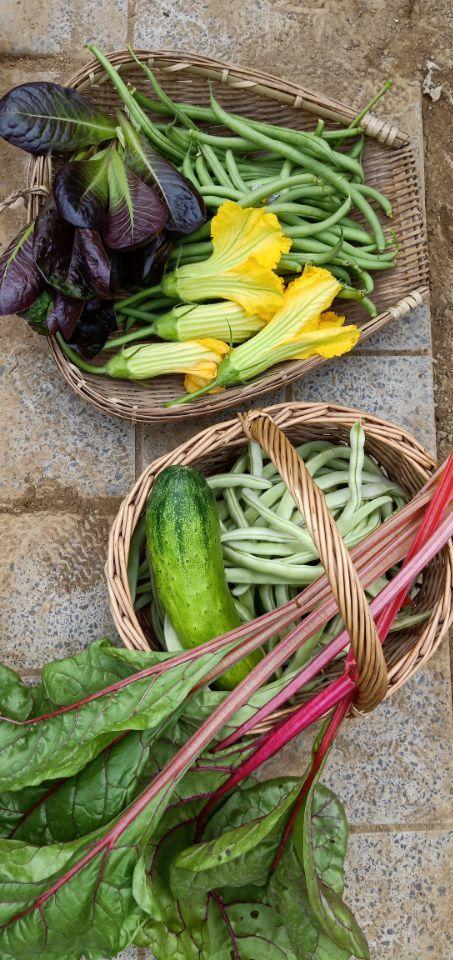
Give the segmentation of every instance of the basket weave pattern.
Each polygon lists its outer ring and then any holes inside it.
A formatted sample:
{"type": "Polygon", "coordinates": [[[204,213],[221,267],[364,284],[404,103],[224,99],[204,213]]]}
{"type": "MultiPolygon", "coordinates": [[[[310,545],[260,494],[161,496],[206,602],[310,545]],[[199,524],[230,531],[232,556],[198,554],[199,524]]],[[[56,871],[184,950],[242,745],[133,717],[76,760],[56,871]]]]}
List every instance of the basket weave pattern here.
{"type": "MultiPolygon", "coordinates": [[[[384,192],[393,205],[394,213],[391,226],[398,236],[399,248],[396,268],[378,273],[373,297],[378,309],[377,318],[365,321],[363,309],[351,302],[341,302],[341,312],[347,314],[347,320],[361,324],[361,342],[391,322],[400,318],[428,298],[428,270],[421,201],[414,158],[407,136],[392,125],[369,114],[362,121],[367,137],[364,161],[367,183],[384,192]]],[[[313,128],[314,116],[324,118],[327,127],[349,124],[355,114],[347,106],[293,84],[260,72],[236,68],[226,63],[183,53],[138,51],[138,55],[155,69],[162,85],[172,98],[205,105],[209,100],[209,81],[213,84],[215,94],[226,109],[262,120],[299,129],[313,128]]],[[[105,412],[136,422],[152,422],[187,418],[194,414],[213,414],[222,409],[246,404],[251,398],[280,388],[285,384],[310,372],[327,361],[318,357],[282,364],[245,385],[231,388],[222,393],[194,400],[190,407],[165,408],[165,402],[183,392],[182,379],[174,376],[157,378],[147,383],[130,383],[83,373],[71,364],[53,339],[48,343],[58,368],[73,390],[105,412]]],[[[92,61],[67,82],[110,113],[120,105],[117,96],[98,61],[92,61]]],[[[38,158],[30,164],[27,204],[29,220],[36,216],[45,194],[52,185],[52,161],[48,158],[38,158]]],[[[149,85],[143,73],[131,59],[129,51],[112,54],[111,60],[120,71],[123,79],[144,92],[149,93],[149,85]]]]}
{"type": "MultiPolygon", "coordinates": [[[[366,437],[366,450],[393,480],[398,481],[412,497],[425,483],[437,467],[434,461],[407,431],[378,418],[337,404],[278,404],[260,413],[255,412],[209,428],[154,462],[146,469],[122,504],[111,530],[106,571],[112,614],[121,638],[127,647],[145,650],[157,646],[147,613],[135,614],[128,585],[127,566],[131,537],[144,510],[155,477],[164,467],[174,464],[195,466],[207,475],[228,469],[252,437],[261,443],[290,489],[317,547],[332,591],[349,632],[358,670],[356,707],[367,711],[403,684],[414,671],[427,661],[439,644],[452,619],[453,549],[451,543],[427,566],[414,606],[417,612],[431,610],[429,618],[409,630],[389,635],[385,645],[385,661],[366,598],[348,552],[345,548],[320,490],[313,482],[293,447],[312,439],[326,439],[335,443],[348,441],[350,428],[360,418],[366,437]]],[[[280,712],[268,722],[273,722],[286,711],[280,712]]]]}

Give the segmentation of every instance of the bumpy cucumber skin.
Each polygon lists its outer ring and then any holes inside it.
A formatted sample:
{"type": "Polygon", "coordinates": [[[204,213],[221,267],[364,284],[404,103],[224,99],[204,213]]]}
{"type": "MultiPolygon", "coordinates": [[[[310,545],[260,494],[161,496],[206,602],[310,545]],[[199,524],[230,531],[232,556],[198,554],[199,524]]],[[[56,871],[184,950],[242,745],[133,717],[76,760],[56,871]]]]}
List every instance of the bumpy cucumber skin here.
{"type": "MultiPolygon", "coordinates": [[[[202,474],[194,469],[175,465],[164,469],[156,478],[148,500],[146,521],[148,550],[157,594],[184,647],[192,648],[223,634],[240,625],[240,620],[227,584],[222,557],[219,524],[214,496],[202,474]]],[[[216,683],[224,689],[231,689],[244,678],[261,657],[256,652],[227,671],[216,683]]]]}

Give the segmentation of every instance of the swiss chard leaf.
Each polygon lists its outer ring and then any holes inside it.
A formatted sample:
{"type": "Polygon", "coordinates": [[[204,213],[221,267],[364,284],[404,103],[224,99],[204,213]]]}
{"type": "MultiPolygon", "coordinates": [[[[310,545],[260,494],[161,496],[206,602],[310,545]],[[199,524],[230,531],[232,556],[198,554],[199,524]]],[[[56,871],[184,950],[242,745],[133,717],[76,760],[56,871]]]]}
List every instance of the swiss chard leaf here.
{"type": "Polygon", "coordinates": [[[208,900],[207,922],[204,933],[203,960],[230,960],[235,957],[239,960],[262,960],[294,960],[294,956],[282,919],[271,905],[260,901],[258,892],[257,901],[226,903],[221,894],[211,895],[208,900]]]}
{"type": "Polygon", "coordinates": [[[29,715],[33,706],[33,701],[29,690],[17,673],[5,665],[0,664],[0,714],[17,720],[25,720],[29,715]]]}
{"type": "Polygon", "coordinates": [[[96,960],[107,955],[114,956],[129,944],[140,927],[142,913],[132,894],[132,880],[135,868],[167,805],[173,785],[160,786],[152,784],[113,824],[83,839],[66,844],[37,847],[10,840],[0,841],[0,955],[7,960],[29,960],[37,955],[42,960],[79,960],[84,957],[96,960]]]}
{"type": "Polygon", "coordinates": [[[39,81],[23,84],[12,89],[0,101],[0,136],[13,145],[33,154],[47,154],[51,152],[70,152],[85,146],[99,143],[115,136],[115,123],[74,89],[64,87],[52,82],[39,81]]]}
{"type": "Polygon", "coordinates": [[[9,245],[0,258],[0,315],[12,314],[28,309],[40,294],[44,286],[42,277],[35,263],[33,254],[34,240],[34,224],[31,224],[19,233],[9,245]]]}
{"type": "Polygon", "coordinates": [[[93,289],[90,285],[87,276],[88,272],[79,233],[60,216],[53,201],[51,199],[37,219],[34,234],[33,254],[39,271],[47,282],[66,296],[78,299],[90,299],[93,295],[93,289]]]}
{"type": "Polygon", "coordinates": [[[270,880],[269,889],[270,897],[283,921],[297,960],[349,960],[351,950],[340,947],[329,938],[317,921],[310,905],[304,871],[293,846],[289,845],[285,850],[275,871],[270,880]]]}
{"type": "Polygon", "coordinates": [[[76,327],[83,310],[84,305],[84,301],[66,296],[59,291],[56,291],[52,305],[49,310],[47,316],[47,329],[50,334],[55,334],[59,329],[66,339],[70,338],[76,327]]]}
{"type": "Polygon", "coordinates": [[[75,226],[82,228],[101,230],[105,221],[108,205],[108,170],[110,154],[110,150],[105,150],[91,158],[66,163],[56,174],[53,186],[53,192],[57,208],[62,217],[75,226]]]}
{"type": "Polygon", "coordinates": [[[108,180],[109,180],[109,207],[104,226],[104,238],[109,247],[116,250],[127,250],[143,245],[164,228],[168,218],[168,209],[155,190],[126,167],[117,151],[113,151],[110,156],[108,180]]]}
{"type": "Polygon", "coordinates": [[[127,141],[128,147],[126,158],[129,167],[148,182],[157,184],[170,212],[170,218],[167,228],[181,234],[190,234],[206,221],[206,210],[202,199],[192,184],[155,150],[152,145],[138,134],[123,117],[122,123],[127,141]]]}
{"type": "Polygon", "coordinates": [[[369,958],[369,948],[365,938],[350,910],[335,891],[325,883],[318,871],[315,849],[319,847],[319,839],[314,832],[313,809],[316,777],[306,797],[302,812],[298,818],[302,831],[302,860],[309,903],[318,924],[328,937],[339,947],[358,958],[369,958]]]}
{"type": "Polygon", "coordinates": [[[290,810],[298,794],[298,787],[292,780],[256,784],[247,789],[239,791],[225,803],[219,814],[214,815],[209,825],[209,833],[212,838],[189,847],[176,856],[171,869],[171,886],[175,896],[189,896],[191,891],[195,890],[207,892],[215,887],[234,885],[238,886],[251,883],[265,885],[290,810]]]}
{"type": "MultiPolygon", "coordinates": [[[[311,837],[314,860],[318,877],[341,897],[344,889],[344,860],[347,852],[348,836],[348,824],[343,805],[337,796],[328,788],[318,783],[313,793],[312,802],[311,837]]],[[[294,832],[294,841],[301,863],[303,859],[303,832],[299,829],[294,832]]]]}
{"type": "Polygon", "coordinates": [[[54,779],[75,774],[104,749],[118,733],[133,729],[156,730],[178,711],[196,683],[201,681],[217,660],[217,655],[207,654],[194,661],[184,662],[159,673],[152,667],[118,681],[69,705],[57,708],[48,714],[20,723],[6,719],[0,721],[0,789],[18,790],[25,786],[37,784],[47,779],[54,779]]]}
{"type": "Polygon", "coordinates": [[[85,303],[83,312],[69,341],[70,346],[86,358],[92,358],[102,351],[108,338],[109,334],[117,330],[118,325],[115,311],[109,303],[96,299],[85,303]]]}

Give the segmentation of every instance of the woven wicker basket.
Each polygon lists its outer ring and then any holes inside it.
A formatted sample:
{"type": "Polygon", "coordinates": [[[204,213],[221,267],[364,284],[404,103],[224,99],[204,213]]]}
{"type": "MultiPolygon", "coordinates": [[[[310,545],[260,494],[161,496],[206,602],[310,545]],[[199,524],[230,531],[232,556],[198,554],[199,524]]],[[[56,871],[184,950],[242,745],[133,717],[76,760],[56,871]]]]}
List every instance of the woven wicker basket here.
{"type": "Polygon", "coordinates": [[[293,494],[315,542],[334,596],[348,628],[359,671],[357,706],[367,711],[403,683],[433,654],[452,620],[453,547],[450,543],[425,570],[414,608],[418,611],[431,610],[430,618],[410,630],[390,635],[385,645],[385,661],[364,593],[349,554],[345,548],[319,489],[313,482],[292,445],[318,438],[347,443],[351,427],[360,417],[366,436],[366,449],[391,478],[402,484],[413,497],[437,467],[435,462],[413,437],[400,428],[370,415],[334,404],[282,404],[208,428],[170,453],[156,460],[146,469],[122,504],[111,531],[106,569],[112,614],[119,633],[126,646],[144,650],[157,646],[148,617],[143,611],[135,615],[128,585],[127,568],[131,537],[143,511],[155,477],[164,467],[175,463],[195,466],[207,475],[229,468],[251,437],[258,440],[269,455],[293,494]],[[341,585],[346,586],[342,596],[341,585]]]}
{"type": "MultiPolygon", "coordinates": [[[[400,246],[396,269],[378,274],[373,297],[380,313],[376,318],[365,322],[362,308],[342,302],[341,309],[350,320],[360,323],[362,341],[393,320],[397,320],[428,298],[428,270],[421,201],[414,158],[407,136],[394,126],[367,114],[362,123],[368,138],[364,160],[367,182],[382,190],[393,204],[394,214],[391,225],[397,234],[400,246]]],[[[212,82],[215,94],[226,108],[256,118],[300,129],[313,127],[313,116],[325,118],[328,126],[349,124],[355,114],[350,108],[275,77],[186,53],[138,51],[138,55],[152,65],[166,91],[176,99],[206,104],[209,96],[208,82],[212,82]]],[[[284,364],[241,387],[231,388],[220,394],[199,398],[189,407],[166,408],[163,403],[183,392],[182,379],[173,376],[157,378],[146,384],[134,384],[81,373],[62,353],[55,341],[51,340],[49,345],[58,368],[73,390],[105,412],[136,422],[151,422],[185,418],[194,414],[213,414],[224,408],[245,405],[250,398],[272,391],[320,366],[324,361],[318,358],[284,364]]],[[[117,95],[99,64],[94,59],[67,82],[110,112],[118,105],[117,95]]],[[[52,180],[52,164],[48,157],[33,160],[30,170],[27,201],[29,220],[35,216],[43,200],[43,192],[50,191],[52,180]]],[[[126,51],[112,54],[111,60],[119,68],[124,79],[146,92],[147,80],[126,51]]]]}

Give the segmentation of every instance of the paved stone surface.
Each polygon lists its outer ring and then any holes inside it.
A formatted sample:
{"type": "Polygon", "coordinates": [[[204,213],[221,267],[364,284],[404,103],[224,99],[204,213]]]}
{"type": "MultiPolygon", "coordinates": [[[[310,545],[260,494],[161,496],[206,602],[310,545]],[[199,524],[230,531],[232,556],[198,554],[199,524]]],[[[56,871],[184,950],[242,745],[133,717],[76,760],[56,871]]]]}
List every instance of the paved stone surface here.
{"type": "Polygon", "coordinates": [[[113,516],[95,506],[85,506],[85,516],[69,513],[51,513],[51,503],[47,514],[2,515],[0,520],[3,544],[0,566],[0,634],[2,638],[2,660],[17,668],[37,668],[49,660],[77,652],[84,645],[103,635],[115,637],[103,575],[109,527],[113,516]]]}
{"type": "Polygon", "coordinates": [[[17,55],[26,54],[46,55],[59,53],[75,46],[81,46],[88,41],[93,41],[107,49],[124,47],[127,34],[127,0],[98,0],[97,4],[76,3],[71,0],[49,0],[38,8],[34,0],[3,0],[0,16],[0,52],[17,55]]]}
{"type": "Polygon", "coordinates": [[[453,943],[451,929],[451,866],[453,854],[453,831],[441,832],[433,828],[431,831],[377,833],[351,836],[346,872],[347,882],[346,899],[356,915],[368,938],[373,960],[446,960],[453,955],[453,943]]]}
{"type": "Polygon", "coordinates": [[[2,347],[0,366],[2,385],[2,409],[8,428],[2,431],[0,439],[0,467],[3,481],[1,499],[34,496],[41,500],[47,499],[50,508],[55,495],[61,499],[63,487],[65,497],[70,499],[76,494],[92,496],[120,496],[127,492],[134,478],[134,430],[132,425],[106,417],[73,394],[57,372],[44,340],[29,330],[24,320],[15,319],[14,331],[9,330],[4,338],[0,336],[2,347]]]}
{"type": "Polygon", "coordinates": [[[415,309],[398,321],[391,323],[357,348],[357,352],[363,352],[370,353],[384,351],[392,353],[409,352],[428,352],[431,348],[430,311],[426,303],[415,309]]]}
{"type": "Polygon", "coordinates": [[[373,413],[400,424],[410,431],[431,451],[435,452],[435,433],[433,404],[432,363],[430,357],[394,356],[385,357],[361,356],[356,354],[344,356],[312,373],[293,385],[294,399],[308,401],[328,400],[352,406],[373,413]]]}

